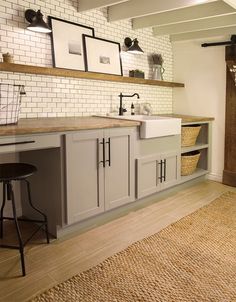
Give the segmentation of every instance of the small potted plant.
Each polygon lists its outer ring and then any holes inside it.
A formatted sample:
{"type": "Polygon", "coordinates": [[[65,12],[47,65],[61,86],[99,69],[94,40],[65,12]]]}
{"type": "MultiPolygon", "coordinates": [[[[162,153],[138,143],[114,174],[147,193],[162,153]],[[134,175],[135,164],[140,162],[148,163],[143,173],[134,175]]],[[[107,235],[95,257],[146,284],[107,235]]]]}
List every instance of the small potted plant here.
{"type": "Polygon", "coordinates": [[[156,80],[163,80],[163,75],[165,70],[162,65],[163,65],[164,59],[163,61],[162,55],[157,53],[153,53],[152,55],[151,53],[150,61],[152,65],[152,78],[156,80]]]}
{"type": "Polygon", "coordinates": [[[136,69],[134,70],[130,70],[129,73],[129,77],[142,78],[146,77],[145,76],[144,72],[140,70],[136,69]]]}

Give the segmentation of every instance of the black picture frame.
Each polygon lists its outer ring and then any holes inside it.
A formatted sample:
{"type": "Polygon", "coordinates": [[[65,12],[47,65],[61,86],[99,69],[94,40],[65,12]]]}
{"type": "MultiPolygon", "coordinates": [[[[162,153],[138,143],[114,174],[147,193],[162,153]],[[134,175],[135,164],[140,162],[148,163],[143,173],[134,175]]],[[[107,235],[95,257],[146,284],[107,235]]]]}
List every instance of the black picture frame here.
{"type": "Polygon", "coordinates": [[[76,23],[64,20],[56,17],[48,16],[48,22],[52,30],[51,36],[52,52],[53,67],[71,69],[85,71],[84,49],[83,44],[83,34],[94,36],[95,34],[94,28],[76,23]]]}
{"type": "Polygon", "coordinates": [[[121,56],[121,48],[120,43],[113,41],[100,38],[83,34],[83,44],[84,50],[85,70],[91,72],[107,74],[123,76],[123,72],[121,56]]]}

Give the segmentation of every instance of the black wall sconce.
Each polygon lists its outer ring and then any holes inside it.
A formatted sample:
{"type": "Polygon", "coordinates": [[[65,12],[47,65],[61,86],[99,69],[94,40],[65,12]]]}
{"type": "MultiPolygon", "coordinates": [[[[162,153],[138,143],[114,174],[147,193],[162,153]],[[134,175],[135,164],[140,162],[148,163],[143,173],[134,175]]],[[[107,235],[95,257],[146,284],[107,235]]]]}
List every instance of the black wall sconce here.
{"type": "Polygon", "coordinates": [[[127,48],[127,52],[129,52],[135,54],[141,54],[145,52],[140,48],[139,43],[136,37],[133,41],[131,38],[127,37],[126,37],[124,41],[124,44],[127,48]]]}
{"type": "Polygon", "coordinates": [[[25,19],[30,23],[27,27],[27,29],[35,32],[46,33],[50,33],[52,30],[50,28],[43,19],[43,15],[39,9],[37,12],[31,9],[29,9],[25,11],[25,19]]]}

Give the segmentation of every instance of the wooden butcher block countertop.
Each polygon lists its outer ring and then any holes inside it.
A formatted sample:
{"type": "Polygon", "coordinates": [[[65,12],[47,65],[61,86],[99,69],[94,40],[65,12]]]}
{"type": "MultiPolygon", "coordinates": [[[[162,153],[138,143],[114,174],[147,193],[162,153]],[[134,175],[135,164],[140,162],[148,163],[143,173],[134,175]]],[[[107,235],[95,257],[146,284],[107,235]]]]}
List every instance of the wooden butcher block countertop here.
{"type": "Polygon", "coordinates": [[[160,116],[163,116],[177,118],[181,118],[182,125],[184,123],[192,123],[212,121],[214,120],[214,117],[210,117],[194,116],[189,115],[175,114],[160,114],[160,116]]]}
{"type": "MultiPolygon", "coordinates": [[[[73,131],[95,129],[100,129],[122,127],[131,127],[140,126],[141,122],[137,121],[114,118],[98,117],[58,117],[52,118],[40,118],[20,119],[17,125],[5,125],[0,126],[0,136],[15,135],[19,135],[41,133],[60,132],[73,131]]],[[[194,123],[198,122],[211,121],[215,119],[211,117],[206,117],[192,116],[177,114],[162,114],[159,116],[164,116],[182,119],[182,124],[187,123],[194,123]]]]}
{"type": "Polygon", "coordinates": [[[103,118],[99,117],[60,117],[52,118],[47,118],[20,119],[17,125],[12,125],[0,126],[0,136],[15,135],[31,134],[40,133],[61,132],[70,131],[84,130],[95,129],[112,128],[121,127],[132,127],[139,126],[140,122],[136,121],[124,120],[103,118]]]}

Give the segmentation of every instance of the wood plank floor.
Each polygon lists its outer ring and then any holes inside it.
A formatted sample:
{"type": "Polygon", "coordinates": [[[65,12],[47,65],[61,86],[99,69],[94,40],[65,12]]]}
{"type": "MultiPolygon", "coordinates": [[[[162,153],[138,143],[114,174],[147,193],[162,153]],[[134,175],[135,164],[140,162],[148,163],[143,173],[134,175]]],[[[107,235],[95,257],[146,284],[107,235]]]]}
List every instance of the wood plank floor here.
{"type": "MultiPolygon", "coordinates": [[[[26,301],[35,295],[72,276],[97,264],[117,252],[122,250],[134,242],[155,233],[174,222],[212,201],[226,191],[236,191],[236,188],[232,188],[212,181],[204,181],[181,190],[175,194],[158,202],[133,212],[82,234],[74,234],[52,242],[49,245],[45,244],[37,244],[43,240],[40,236],[29,244],[26,249],[25,256],[27,272],[27,277],[21,277],[18,251],[4,249],[0,249],[0,301],[9,302],[26,301]]],[[[10,230],[9,238],[12,233],[10,230]]]]}

